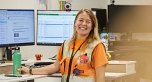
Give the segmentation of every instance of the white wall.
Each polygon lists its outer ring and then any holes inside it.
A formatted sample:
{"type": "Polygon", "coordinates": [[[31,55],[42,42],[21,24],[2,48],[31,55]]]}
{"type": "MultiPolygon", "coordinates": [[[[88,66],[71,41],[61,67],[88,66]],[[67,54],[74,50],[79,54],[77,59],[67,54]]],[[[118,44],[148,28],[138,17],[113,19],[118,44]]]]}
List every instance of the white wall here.
{"type": "MultiPolygon", "coordinates": [[[[36,45],[32,46],[25,46],[21,47],[21,52],[23,60],[24,59],[29,59],[34,58],[34,54],[39,53],[43,54],[43,58],[49,58],[53,56],[57,53],[59,47],[57,46],[58,47],[52,46],[39,46],[36,45]]],[[[38,0],[0,0],[0,9],[37,9],[38,7],[38,0]]],[[[84,8],[89,8],[87,9],[94,8],[101,8],[101,0],[89,0],[91,1],[85,0],[72,0],[71,5],[72,3],[72,10],[78,10],[84,8]]],[[[48,9],[53,10],[57,10],[59,9],[59,5],[58,0],[48,0],[48,9]]],[[[1,60],[2,53],[1,53],[2,51],[0,50],[0,58],[1,60]]],[[[35,16],[35,23],[36,23],[36,17],[38,16],[35,16]]],[[[38,26],[36,26],[37,24],[35,24],[35,29],[38,26]]]]}
{"type": "Polygon", "coordinates": [[[34,9],[36,6],[36,1],[34,0],[0,0],[0,9],[6,9],[4,8],[8,9],[6,8],[14,9],[12,8],[21,9],[19,8],[26,9],[34,9]]]}
{"type": "MultiPolygon", "coordinates": [[[[96,8],[101,8],[102,7],[100,3],[101,3],[101,0],[88,0],[90,1],[86,0],[71,0],[72,10],[79,10],[83,8],[89,8],[87,9],[96,8]]],[[[48,1],[50,2],[49,6],[50,8],[48,9],[54,9],[55,10],[59,9],[59,8],[58,4],[59,6],[58,0],[52,0],[48,1]]],[[[67,0],[65,0],[65,1],[66,1],[67,0]]]]}
{"type": "Polygon", "coordinates": [[[72,0],[72,4],[71,2],[72,6],[72,9],[77,10],[84,8],[89,8],[87,9],[96,8],[101,8],[101,4],[100,6],[101,0],[88,0],[90,1],[86,0],[72,0]]]}

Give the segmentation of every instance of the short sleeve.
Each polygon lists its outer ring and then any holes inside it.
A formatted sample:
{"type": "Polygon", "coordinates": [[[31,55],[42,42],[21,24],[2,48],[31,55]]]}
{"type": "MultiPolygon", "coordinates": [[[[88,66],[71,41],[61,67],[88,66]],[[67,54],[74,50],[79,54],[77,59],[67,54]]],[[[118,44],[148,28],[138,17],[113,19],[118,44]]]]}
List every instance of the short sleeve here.
{"type": "Polygon", "coordinates": [[[63,60],[62,59],[62,48],[63,44],[59,49],[57,54],[57,58],[55,58],[59,61],[63,60]]]}
{"type": "Polygon", "coordinates": [[[106,56],[106,52],[103,44],[101,43],[99,43],[95,48],[93,51],[92,61],[93,67],[97,68],[98,67],[105,65],[108,63],[108,60],[106,56]]]}

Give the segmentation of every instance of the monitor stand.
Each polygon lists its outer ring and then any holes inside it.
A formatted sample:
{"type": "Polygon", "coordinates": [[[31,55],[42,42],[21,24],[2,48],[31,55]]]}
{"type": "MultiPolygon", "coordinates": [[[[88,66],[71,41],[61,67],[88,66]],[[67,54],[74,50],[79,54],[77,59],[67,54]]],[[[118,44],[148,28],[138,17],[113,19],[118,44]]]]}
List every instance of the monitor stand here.
{"type": "Polygon", "coordinates": [[[13,50],[20,50],[20,48],[15,46],[16,47],[6,47],[4,54],[6,55],[3,56],[3,60],[12,61],[12,58],[13,50]]]}
{"type": "Polygon", "coordinates": [[[10,47],[6,47],[5,56],[6,60],[11,61],[12,61],[12,48],[10,47]]]}

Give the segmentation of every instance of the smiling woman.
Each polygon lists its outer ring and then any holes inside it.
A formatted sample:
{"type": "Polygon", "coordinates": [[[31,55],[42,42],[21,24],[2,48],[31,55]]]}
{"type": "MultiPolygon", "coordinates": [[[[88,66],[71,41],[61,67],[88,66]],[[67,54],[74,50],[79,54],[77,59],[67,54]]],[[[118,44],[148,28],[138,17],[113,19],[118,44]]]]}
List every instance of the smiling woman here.
{"type": "Polygon", "coordinates": [[[84,39],[88,36],[90,31],[93,29],[92,26],[92,22],[90,18],[85,11],[84,13],[80,14],[75,23],[75,25],[74,25],[77,32],[77,38],[84,39]]]}
{"type": "Polygon", "coordinates": [[[105,72],[106,66],[108,62],[106,55],[105,49],[103,45],[99,36],[98,29],[98,23],[96,17],[92,11],[87,9],[81,9],[76,15],[73,28],[74,32],[72,37],[64,41],[64,42],[59,49],[57,56],[56,62],[55,63],[44,67],[38,68],[30,68],[30,69],[26,67],[21,68],[21,71],[24,73],[37,74],[52,74],[60,71],[62,75],[62,82],[78,82],[76,81],[82,82],[86,81],[87,82],[105,82],[105,72]]]}

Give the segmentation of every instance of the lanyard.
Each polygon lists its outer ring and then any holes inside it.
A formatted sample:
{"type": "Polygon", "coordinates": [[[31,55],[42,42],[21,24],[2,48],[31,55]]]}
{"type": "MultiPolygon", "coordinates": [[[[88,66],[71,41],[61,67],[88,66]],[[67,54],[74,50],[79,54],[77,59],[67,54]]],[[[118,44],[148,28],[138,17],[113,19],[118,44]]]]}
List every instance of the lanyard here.
{"type": "Polygon", "coordinates": [[[67,82],[69,82],[70,75],[72,63],[72,61],[75,55],[80,49],[82,45],[86,42],[86,40],[84,41],[83,42],[75,52],[74,54],[75,46],[75,40],[74,43],[73,48],[70,59],[69,64],[68,75],[66,81],[67,82]]]}

